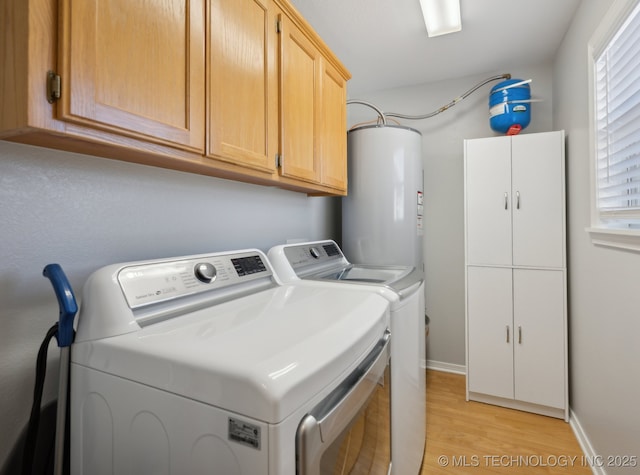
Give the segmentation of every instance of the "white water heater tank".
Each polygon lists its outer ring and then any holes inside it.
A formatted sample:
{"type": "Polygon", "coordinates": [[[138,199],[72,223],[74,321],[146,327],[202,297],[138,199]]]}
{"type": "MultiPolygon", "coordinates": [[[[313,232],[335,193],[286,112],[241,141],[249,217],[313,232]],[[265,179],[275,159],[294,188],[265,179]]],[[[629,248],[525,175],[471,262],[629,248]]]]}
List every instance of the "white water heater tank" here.
{"type": "Polygon", "coordinates": [[[409,265],[424,271],[423,256],[423,169],[421,151],[421,133],[403,126],[385,125],[359,127],[348,131],[348,154],[349,182],[348,195],[342,199],[342,248],[348,260],[353,263],[373,265],[409,265]]]}

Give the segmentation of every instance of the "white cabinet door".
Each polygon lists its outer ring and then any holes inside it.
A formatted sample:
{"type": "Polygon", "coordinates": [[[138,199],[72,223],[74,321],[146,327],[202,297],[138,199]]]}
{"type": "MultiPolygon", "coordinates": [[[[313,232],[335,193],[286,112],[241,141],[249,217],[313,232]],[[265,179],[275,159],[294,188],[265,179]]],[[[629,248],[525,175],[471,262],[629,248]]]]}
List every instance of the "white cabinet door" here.
{"type": "Polygon", "coordinates": [[[511,220],[511,142],[509,137],[497,137],[493,138],[469,140],[465,142],[465,181],[467,258],[467,264],[487,264],[510,265],[512,261],[511,220]]]}
{"type": "Polygon", "coordinates": [[[564,142],[564,133],[560,131],[523,135],[469,140],[465,141],[465,179],[467,263],[471,265],[504,265],[542,267],[564,267],[564,142]]]}
{"type": "Polygon", "coordinates": [[[511,164],[513,209],[512,213],[513,231],[513,266],[564,267],[564,205],[563,132],[542,133],[516,136],[512,137],[512,160],[511,164]]]}
{"type": "Polygon", "coordinates": [[[560,270],[551,270],[513,269],[514,323],[514,343],[515,399],[522,401],[558,408],[565,408],[565,347],[566,341],[565,330],[564,273],[560,270]]]}
{"type": "Polygon", "coordinates": [[[511,268],[475,267],[469,266],[467,270],[468,353],[468,363],[467,374],[469,391],[510,399],[514,398],[513,363],[512,290],[512,272],[511,268]]]}
{"type": "Polygon", "coordinates": [[[562,270],[517,269],[469,266],[467,270],[468,326],[468,389],[472,392],[562,409],[565,405],[565,344],[566,340],[565,329],[564,274],[562,270]]]}

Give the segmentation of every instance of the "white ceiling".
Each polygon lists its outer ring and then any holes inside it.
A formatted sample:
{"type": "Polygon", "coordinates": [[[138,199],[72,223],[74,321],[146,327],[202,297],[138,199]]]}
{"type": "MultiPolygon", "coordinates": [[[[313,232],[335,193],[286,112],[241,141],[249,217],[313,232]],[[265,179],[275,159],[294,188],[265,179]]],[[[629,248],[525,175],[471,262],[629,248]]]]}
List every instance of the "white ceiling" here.
{"type": "Polygon", "coordinates": [[[426,83],[487,73],[491,74],[508,73],[510,67],[537,64],[552,60],[581,0],[461,0],[462,32],[431,38],[427,36],[418,0],[290,0],[350,71],[353,76],[349,83],[349,97],[353,98],[365,92],[426,83]]]}

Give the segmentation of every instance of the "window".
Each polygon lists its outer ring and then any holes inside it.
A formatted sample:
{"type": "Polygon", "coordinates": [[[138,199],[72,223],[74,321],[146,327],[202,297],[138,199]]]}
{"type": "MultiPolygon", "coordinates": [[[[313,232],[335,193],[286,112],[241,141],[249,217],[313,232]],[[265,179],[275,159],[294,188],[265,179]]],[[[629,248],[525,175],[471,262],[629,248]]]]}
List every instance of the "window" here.
{"type": "Polygon", "coordinates": [[[594,171],[594,195],[591,233],[594,243],[640,250],[640,0],[619,0],[614,3],[589,43],[589,56],[592,92],[591,97],[591,142],[594,171]]]}

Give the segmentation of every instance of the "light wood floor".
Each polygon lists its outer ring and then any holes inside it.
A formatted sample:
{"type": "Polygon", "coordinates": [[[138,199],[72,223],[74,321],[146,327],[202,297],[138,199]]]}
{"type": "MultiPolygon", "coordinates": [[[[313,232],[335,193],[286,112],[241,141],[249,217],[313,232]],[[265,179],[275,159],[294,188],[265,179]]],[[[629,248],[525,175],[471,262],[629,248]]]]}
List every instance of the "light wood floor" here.
{"type": "Polygon", "coordinates": [[[465,400],[465,376],[428,370],[427,375],[427,442],[421,475],[448,474],[516,474],[520,475],[539,474],[581,474],[590,475],[592,472],[568,423],[562,420],[465,400]]]}

